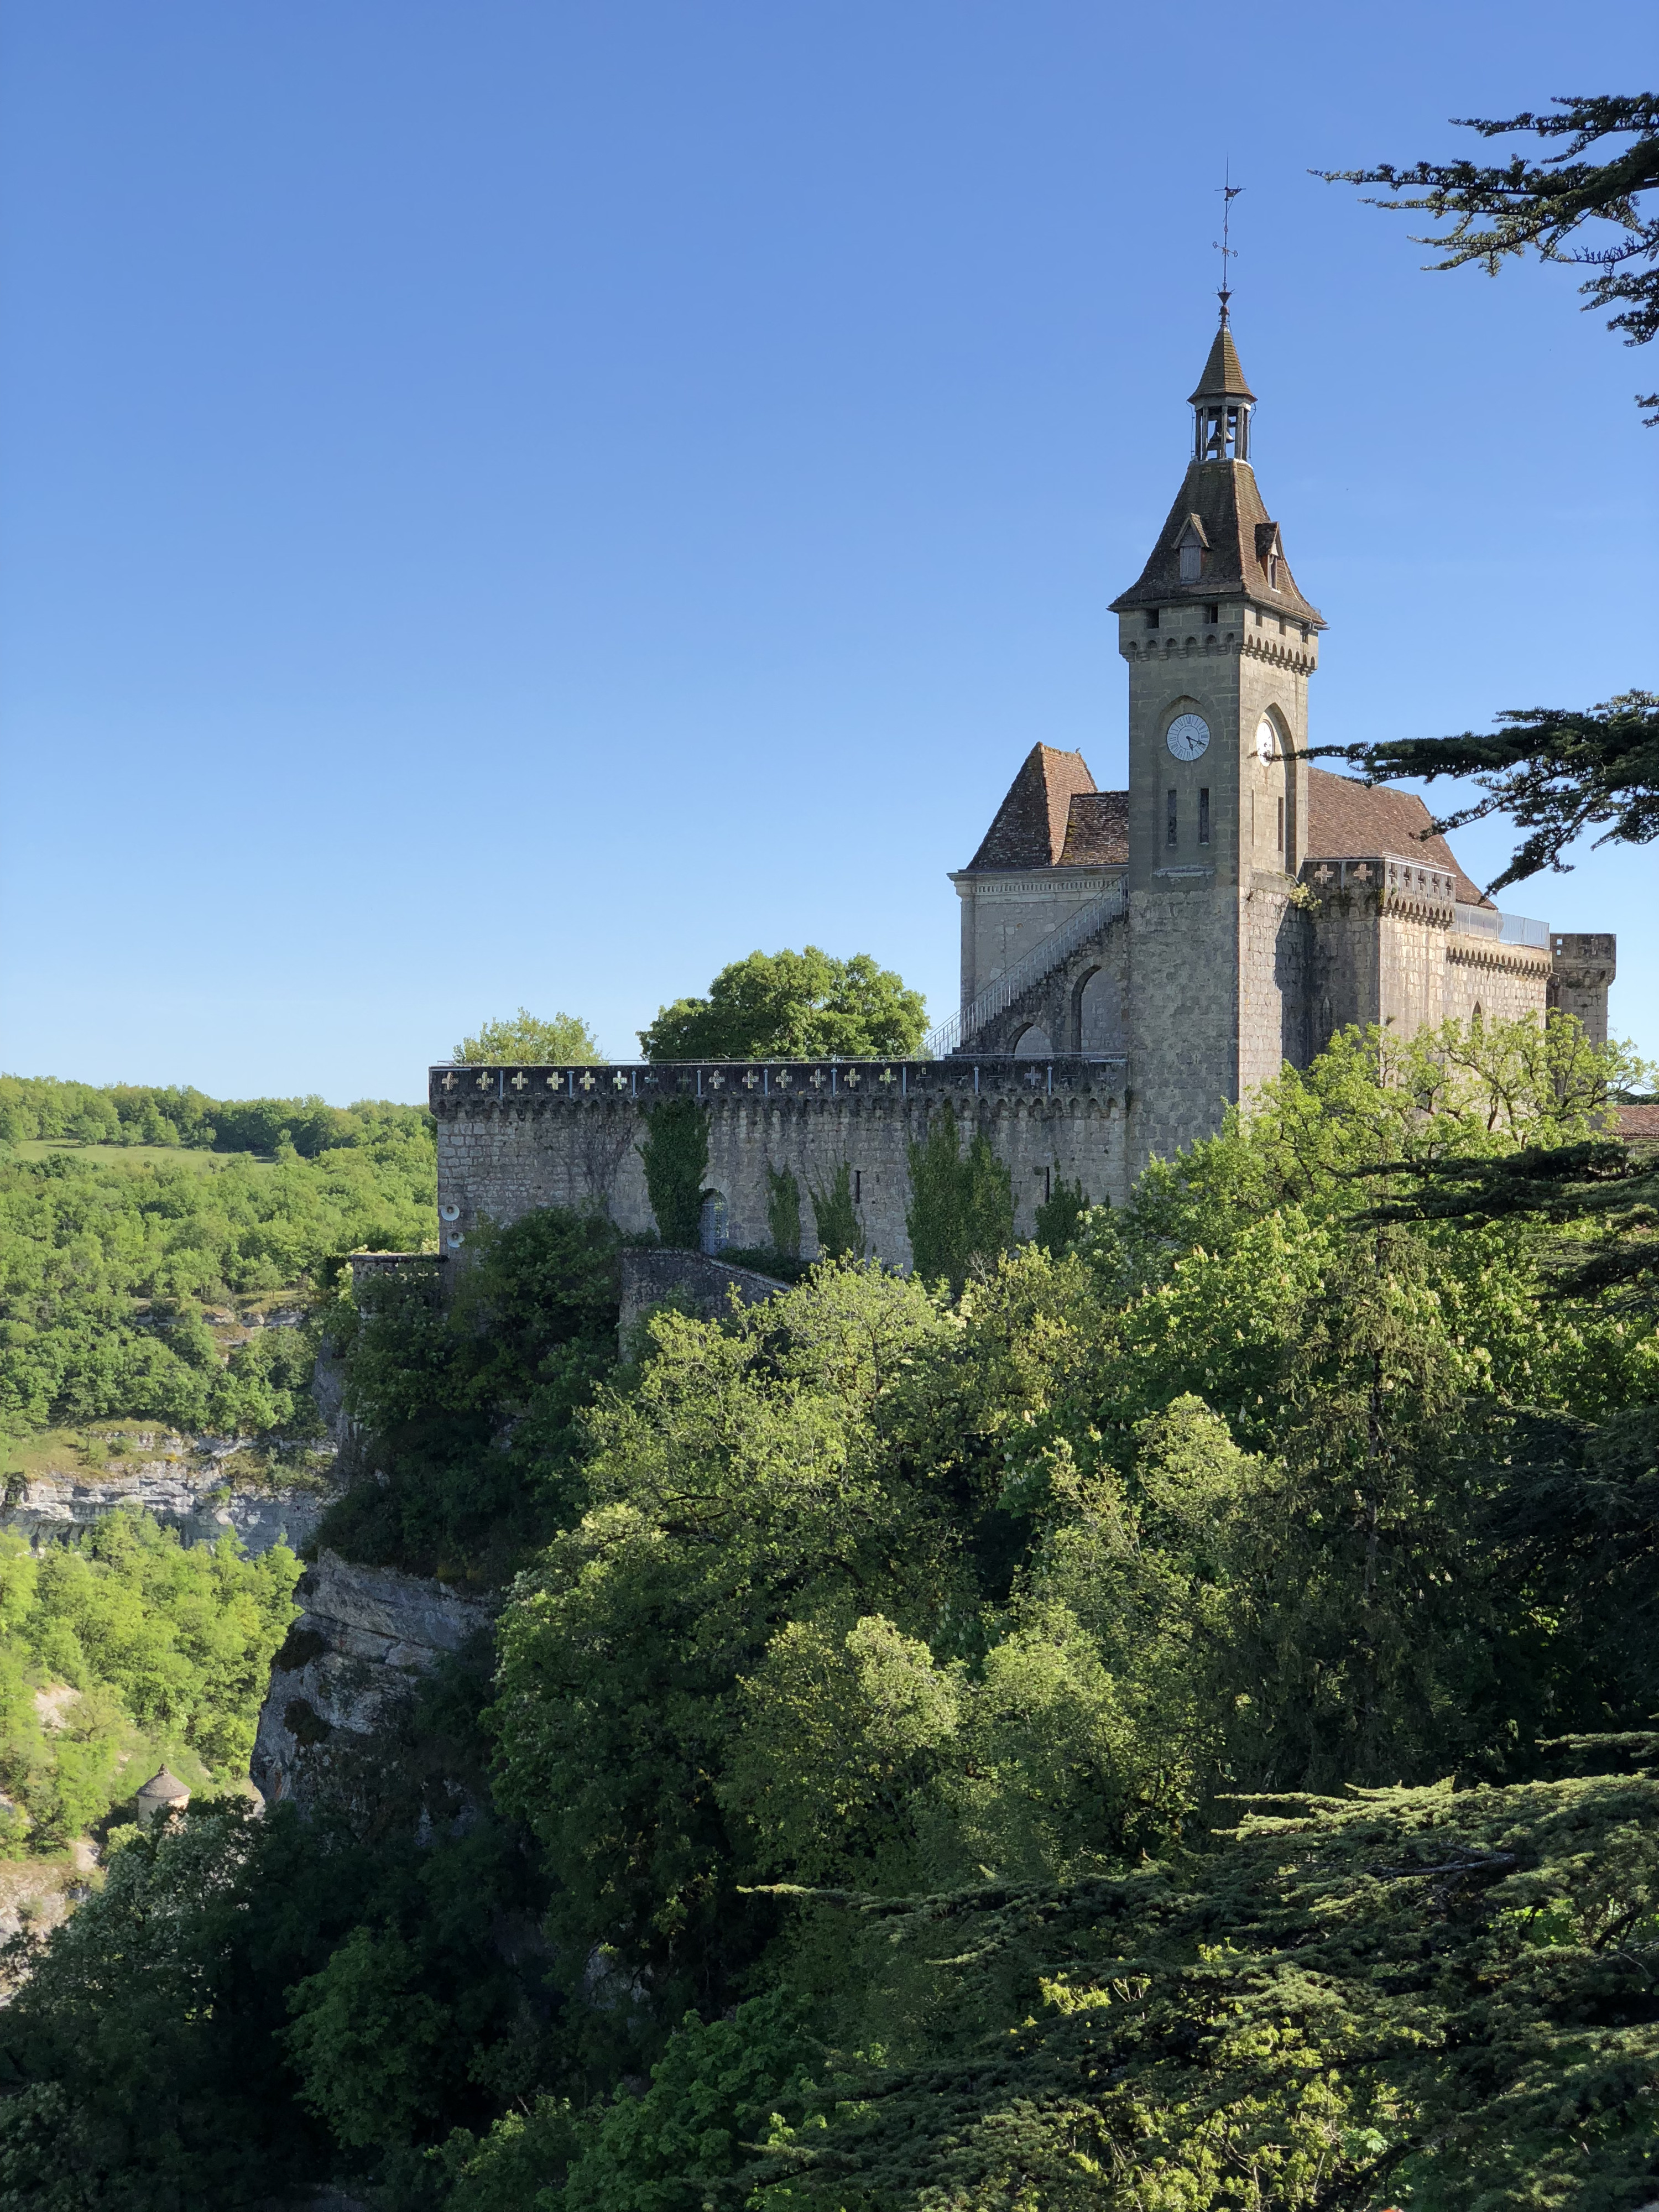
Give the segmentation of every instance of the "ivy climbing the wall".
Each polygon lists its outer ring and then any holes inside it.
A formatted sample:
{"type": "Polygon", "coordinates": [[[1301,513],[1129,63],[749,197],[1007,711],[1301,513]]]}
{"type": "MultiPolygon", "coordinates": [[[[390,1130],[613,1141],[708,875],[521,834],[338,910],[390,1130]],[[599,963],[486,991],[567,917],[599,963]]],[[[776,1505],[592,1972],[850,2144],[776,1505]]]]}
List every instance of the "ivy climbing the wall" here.
{"type": "Polygon", "coordinates": [[[827,1188],[813,1183],[811,1196],[821,1255],[826,1258],[862,1257],[864,1242],[851,1188],[851,1168],[843,1159],[827,1188]]]}
{"type": "Polygon", "coordinates": [[[768,1226],[773,1249],[787,1259],[799,1259],[801,1234],[799,1183],[790,1169],[775,1170],[769,1164],[766,1169],[768,1193],[767,1207],[768,1226]]]}
{"type": "Polygon", "coordinates": [[[643,1164],[649,1200],[663,1245],[674,1249],[694,1249],[699,1245],[700,1218],[709,1154],[707,1110],[690,1097],[661,1100],[646,1111],[647,1137],[638,1149],[643,1164]]]}
{"type": "Polygon", "coordinates": [[[958,1291],[975,1266],[990,1269],[1013,1242],[1013,1200],[1010,1170],[997,1158],[983,1129],[976,1129],[963,1157],[955,1112],[948,1105],[930,1121],[924,1142],[906,1146],[912,1200],[905,1218],[917,1274],[927,1281],[947,1280],[958,1291]]]}

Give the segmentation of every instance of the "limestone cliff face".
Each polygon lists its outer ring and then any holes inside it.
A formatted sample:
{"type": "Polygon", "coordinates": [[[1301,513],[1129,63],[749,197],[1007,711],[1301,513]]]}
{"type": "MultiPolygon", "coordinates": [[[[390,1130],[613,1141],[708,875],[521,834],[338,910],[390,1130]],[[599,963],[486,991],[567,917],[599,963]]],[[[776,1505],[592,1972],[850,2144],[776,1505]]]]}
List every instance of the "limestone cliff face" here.
{"type": "Polygon", "coordinates": [[[32,1544],[83,1529],[122,1506],[140,1506],[179,1531],[186,1542],[213,1541],[232,1529],[250,1554],[258,1554],[282,1540],[298,1552],[310,1540],[330,1499],[330,1492],[314,1488],[229,1489],[211,1451],[192,1464],[170,1457],[142,1462],[95,1476],[83,1472],[52,1469],[26,1482],[15,1503],[0,1509],[0,1524],[26,1536],[32,1544]]]}
{"type": "Polygon", "coordinates": [[[305,1809],[328,1798],[353,1801],[385,1787],[387,1751],[401,1735],[402,1713],[419,1680],[447,1655],[459,1653],[491,1625],[492,1607],[441,1583],[391,1569],[358,1565],[326,1551],[302,1577],[295,1594],[303,1609],[275,1661],[258,1729],[251,1775],[269,1803],[291,1800],[305,1809]]]}

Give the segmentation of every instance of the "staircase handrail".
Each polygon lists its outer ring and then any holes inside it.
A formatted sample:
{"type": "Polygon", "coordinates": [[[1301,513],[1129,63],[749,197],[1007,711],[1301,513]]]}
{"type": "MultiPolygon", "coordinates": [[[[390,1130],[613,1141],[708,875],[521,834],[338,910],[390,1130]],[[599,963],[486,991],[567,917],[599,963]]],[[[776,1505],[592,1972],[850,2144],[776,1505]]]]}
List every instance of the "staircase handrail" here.
{"type": "Polygon", "coordinates": [[[1119,878],[1098,900],[1091,902],[1044,937],[1030,951],[963,1008],[928,1033],[921,1048],[926,1056],[944,1058],[978,1033],[988,1022],[1060,963],[1084,942],[1125,910],[1127,897],[1125,882],[1119,878]]]}

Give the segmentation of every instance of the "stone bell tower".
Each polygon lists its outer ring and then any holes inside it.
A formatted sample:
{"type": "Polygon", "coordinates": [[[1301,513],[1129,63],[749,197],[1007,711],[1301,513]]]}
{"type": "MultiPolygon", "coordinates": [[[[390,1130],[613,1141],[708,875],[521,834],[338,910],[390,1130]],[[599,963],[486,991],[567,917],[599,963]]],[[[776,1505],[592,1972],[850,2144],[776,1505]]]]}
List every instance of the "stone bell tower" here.
{"type": "Polygon", "coordinates": [[[1308,834],[1307,690],[1324,621],[1298,590],[1250,464],[1254,396],[1242,371],[1224,297],[1219,327],[1192,399],[1194,445],[1182,484],[1138,582],[1112,603],[1129,672],[1130,1152],[1132,1170],[1216,1130],[1225,1104],[1307,1054],[1308,920],[1292,897],[1308,834]]]}

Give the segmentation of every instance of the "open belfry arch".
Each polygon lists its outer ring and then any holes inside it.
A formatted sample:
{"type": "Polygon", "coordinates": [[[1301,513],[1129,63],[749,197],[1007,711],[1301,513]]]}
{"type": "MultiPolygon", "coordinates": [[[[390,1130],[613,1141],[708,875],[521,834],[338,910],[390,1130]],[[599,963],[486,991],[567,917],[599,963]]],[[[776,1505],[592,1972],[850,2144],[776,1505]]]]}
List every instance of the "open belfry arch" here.
{"type": "MultiPolygon", "coordinates": [[[[1255,397],[1244,377],[1223,295],[1222,318],[1190,404],[1192,442],[1182,482],[1139,578],[1111,604],[1129,683],[1128,788],[1099,791],[1080,751],[1032,746],[970,862],[951,878],[961,903],[961,1003],[915,1061],[434,1067],[428,1082],[438,1138],[440,1249],[458,1261],[474,1227],[549,1205],[602,1208],[629,1232],[653,1228],[639,1151],[646,1113],[659,1099],[694,1097],[708,1115],[709,1161],[704,1242],[757,1249],[769,1241],[769,1174],[788,1169],[803,1191],[826,1188],[846,1166],[866,1251],[908,1267],[908,1153],[942,1111],[987,1135],[1012,1176],[1017,1236],[1034,1233],[1036,1208],[1061,1175],[1094,1201],[1123,1202],[1142,1166],[1218,1129],[1227,1108],[1290,1064],[1302,1066],[1344,1024],[1381,1023],[1407,1036],[1425,1024],[1563,1009],[1603,1042],[1616,945],[1611,934],[1563,934],[1496,909],[1436,836],[1421,799],[1320,770],[1309,763],[1309,696],[1325,620],[1303,592],[1254,473],[1255,397]]],[[[811,1212],[803,1205],[802,1251],[816,1251],[811,1212]]]]}

